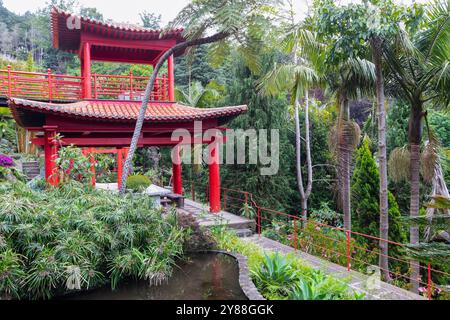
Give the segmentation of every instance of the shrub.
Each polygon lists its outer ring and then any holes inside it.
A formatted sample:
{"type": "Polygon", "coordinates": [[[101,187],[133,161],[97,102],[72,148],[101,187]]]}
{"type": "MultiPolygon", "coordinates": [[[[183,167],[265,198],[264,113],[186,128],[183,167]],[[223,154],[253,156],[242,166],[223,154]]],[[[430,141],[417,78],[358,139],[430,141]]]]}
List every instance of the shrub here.
{"type": "Polygon", "coordinates": [[[309,218],[320,223],[336,227],[342,227],[343,225],[343,215],[335,211],[330,208],[328,203],[326,202],[322,202],[319,209],[312,211],[309,218]]]}
{"type": "Polygon", "coordinates": [[[14,162],[13,159],[5,155],[1,154],[0,155],[0,166],[3,167],[10,167],[14,166],[14,162]]]}
{"type": "Polygon", "coordinates": [[[129,277],[146,279],[152,284],[157,284],[170,276],[176,259],[183,251],[183,240],[185,232],[177,224],[176,219],[171,212],[163,216],[160,211],[152,208],[153,203],[149,197],[128,195],[122,196],[105,191],[88,188],[77,182],[72,182],[41,192],[33,191],[22,183],[0,183],[0,197],[4,200],[0,210],[0,297],[6,296],[35,299],[48,299],[56,295],[75,289],[68,286],[75,275],[80,289],[91,289],[109,282],[113,289],[122,278],[129,277]]]}
{"type": "Polygon", "coordinates": [[[265,253],[264,259],[257,269],[251,270],[252,276],[256,285],[261,291],[266,293],[271,296],[284,296],[289,294],[291,284],[299,279],[298,273],[287,260],[286,257],[281,255],[277,251],[277,253],[269,255],[265,253]]]}
{"type": "Polygon", "coordinates": [[[135,192],[141,192],[145,190],[151,183],[150,179],[146,176],[142,175],[131,175],[127,177],[126,184],[127,188],[132,190],[135,192]]]}

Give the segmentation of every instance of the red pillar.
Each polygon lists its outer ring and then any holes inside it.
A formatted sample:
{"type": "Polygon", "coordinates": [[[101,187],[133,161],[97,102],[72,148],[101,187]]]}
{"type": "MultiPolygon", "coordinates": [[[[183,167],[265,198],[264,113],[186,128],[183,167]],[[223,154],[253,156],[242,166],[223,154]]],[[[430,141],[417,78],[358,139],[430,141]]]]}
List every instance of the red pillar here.
{"type": "Polygon", "coordinates": [[[117,178],[118,188],[120,189],[122,173],[122,166],[123,152],[122,148],[117,148],[117,178]]]}
{"type": "Polygon", "coordinates": [[[174,68],[173,55],[171,55],[168,59],[168,89],[169,101],[175,101],[175,94],[174,75],[174,68]]]}
{"type": "Polygon", "coordinates": [[[44,146],[45,168],[45,177],[48,183],[53,186],[57,185],[59,180],[57,175],[58,171],[56,166],[55,161],[57,157],[58,150],[58,146],[56,141],[54,141],[57,127],[55,126],[44,126],[44,146]]]}
{"type": "Polygon", "coordinates": [[[209,164],[209,190],[210,212],[217,213],[221,211],[220,204],[220,178],[219,155],[219,142],[213,141],[209,146],[210,150],[209,155],[210,155],[209,164]]]}
{"type": "Polygon", "coordinates": [[[83,98],[87,98],[88,99],[92,97],[91,78],[91,63],[90,44],[86,41],[83,46],[83,60],[82,58],[83,64],[83,94],[83,98]]]}
{"type": "Polygon", "coordinates": [[[182,188],[181,166],[180,146],[176,146],[173,148],[172,155],[172,167],[173,175],[172,173],[173,179],[173,193],[183,195],[182,188]]]}

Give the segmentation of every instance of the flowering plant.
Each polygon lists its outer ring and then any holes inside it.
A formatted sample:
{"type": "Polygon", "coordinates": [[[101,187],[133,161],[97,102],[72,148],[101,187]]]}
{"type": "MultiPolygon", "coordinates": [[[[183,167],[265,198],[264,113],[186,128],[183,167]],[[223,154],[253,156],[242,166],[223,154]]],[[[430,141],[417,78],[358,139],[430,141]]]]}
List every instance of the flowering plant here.
{"type": "Polygon", "coordinates": [[[0,167],[10,167],[14,166],[14,164],[13,159],[5,155],[0,154],[0,167]]]}

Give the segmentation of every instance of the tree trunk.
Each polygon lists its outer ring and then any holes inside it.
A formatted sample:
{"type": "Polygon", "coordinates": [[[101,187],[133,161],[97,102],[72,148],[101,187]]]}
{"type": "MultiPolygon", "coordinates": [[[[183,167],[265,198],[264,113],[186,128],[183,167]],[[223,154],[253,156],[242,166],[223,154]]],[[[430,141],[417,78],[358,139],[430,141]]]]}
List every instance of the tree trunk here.
{"type": "MultiPolygon", "coordinates": [[[[422,112],[422,107],[421,103],[418,103],[412,106],[412,108],[409,123],[409,130],[408,135],[410,147],[410,176],[411,182],[410,205],[410,218],[419,217],[420,199],[420,144],[422,136],[422,127],[421,120],[423,115],[422,112]]],[[[418,261],[411,261],[410,264],[411,274],[411,278],[410,282],[411,286],[411,291],[418,293],[420,274],[420,265],[418,261]]],[[[413,224],[410,227],[410,244],[416,244],[419,242],[419,227],[413,224]]]]}
{"type": "Polygon", "coordinates": [[[302,208],[302,214],[305,220],[307,219],[307,203],[310,195],[312,191],[312,174],[313,176],[312,169],[311,151],[310,142],[310,135],[309,112],[309,94],[307,89],[305,95],[305,147],[306,155],[307,177],[307,184],[304,196],[305,196],[304,205],[302,208]]]}
{"type": "Polygon", "coordinates": [[[169,49],[160,57],[154,69],[151,77],[146,87],[141,106],[137,119],[128,154],[125,163],[123,173],[121,179],[121,184],[119,192],[122,194],[126,191],[126,180],[134,155],[141,132],[150,96],[153,90],[156,78],[164,62],[173,54],[183,50],[189,47],[194,46],[216,42],[228,37],[230,34],[226,32],[220,32],[208,37],[183,42],[176,45],[169,49]]]}
{"type": "MultiPolygon", "coordinates": [[[[419,216],[419,201],[420,195],[419,191],[420,183],[420,144],[411,144],[410,147],[411,157],[410,166],[411,184],[410,213],[410,217],[415,217],[419,216]]],[[[417,261],[411,261],[410,265],[411,271],[411,291],[418,293],[419,284],[420,270],[418,264],[420,263],[417,261]]],[[[419,241],[419,228],[415,225],[410,225],[410,244],[417,244],[419,241]]]]}
{"type": "Polygon", "coordinates": [[[387,166],[386,145],[386,129],[384,85],[384,81],[382,69],[381,46],[381,40],[378,36],[372,39],[373,61],[375,65],[376,83],[376,91],[378,122],[378,153],[379,171],[380,177],[379,181],[380,185],[379,196],[380,222],[379,230],[380,236],[379,247],[380,245],[379,266],[384,276],[384,280],[390,282],[391,278],[389,272],[389,260],[388,256],[389,252],[389,246],[387,241],[389,236],[388,190],[387,166]]]}
{"type": "Polygon", "coordinates": [[[340,171],[339,178],[340,182],[342,205],[344,216],[344,229],[351,231],[351,210],[350,187],[350,171],[351,153],[348,138],[345,133],[346,129],[345,127],[350,119],[349,105],[347,96],[344,93],[340,98],[341,113],[339,121],[341,121],[338,130],[338,159],[340,171]]]}
{"type": "Polygon", "coordinates": [[[301,163],[301,134],[300,130],[299,111],[299,106],[300,104],[298,98],[296,98],[294,104],[295,109],[294,112],[295,131],[296,147],[295,146],[296,154],[296,165],[297,181],[297,185],[300,195],[301,205],[301,209],[302,225],[305,226],[306,224],[306,218],[307,206],[305,193],[303,185],[301,163]]]}

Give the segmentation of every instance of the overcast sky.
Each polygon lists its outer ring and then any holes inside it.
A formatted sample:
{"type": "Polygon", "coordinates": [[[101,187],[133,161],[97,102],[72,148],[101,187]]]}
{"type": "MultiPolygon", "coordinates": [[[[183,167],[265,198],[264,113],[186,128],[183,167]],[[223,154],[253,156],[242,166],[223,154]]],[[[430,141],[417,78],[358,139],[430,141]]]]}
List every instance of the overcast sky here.
{"type": "MultiPolygon", "coordinates": [[[[178,12],[190,1],[187,0],[78,0],[79,4],[85,7],[95,7],[102,13],[105,19],[111,19],[117,22],[121,22],[140,23],[139,13],[145,10],[149,12],[154,12],[162,15],[163,23],[164,24],[173,19],[178,12]]],[[[23,14],[27,11],[34,11],[45,6],[47,0],[3,0],[4,6],[15,13],[23,14]]],[[[307,1],[312,2],[312,0],[293,0],[296,6],[298,16],[303,15],[307,7],[307,1]]],[[[395,2],[410,2],[415,0],[398,0],[395,2]]],[[[351,2],[351,0],[338,0],[342,3],[351,2]]],[[[417,2],[423,2],[427,0],[420,0],[417,2]]]]}

